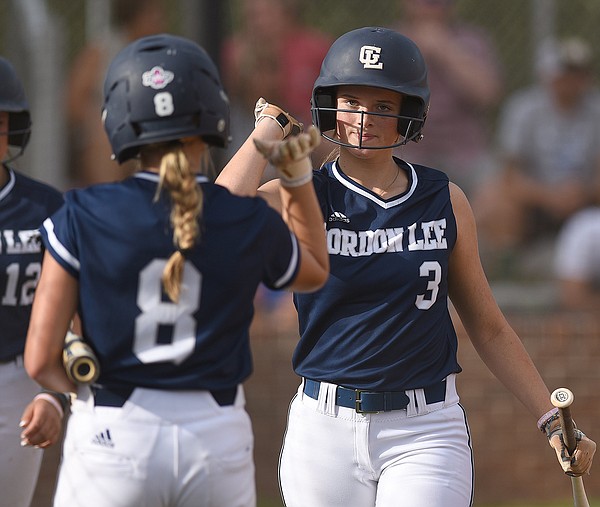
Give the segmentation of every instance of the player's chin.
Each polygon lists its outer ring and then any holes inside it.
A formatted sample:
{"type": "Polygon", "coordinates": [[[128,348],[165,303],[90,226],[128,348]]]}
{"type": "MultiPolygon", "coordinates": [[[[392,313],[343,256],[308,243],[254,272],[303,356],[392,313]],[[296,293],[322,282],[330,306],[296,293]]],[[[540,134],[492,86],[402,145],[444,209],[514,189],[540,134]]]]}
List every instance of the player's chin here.
{"type": "Polygon", "coordinates": [[[378,145],[378,143],[372,143],[366,144],[364,143],[360,146],[350,148],[351,153],[358,158],[365,159],[369,159],[375,157],[381,150],[378,145]]]}

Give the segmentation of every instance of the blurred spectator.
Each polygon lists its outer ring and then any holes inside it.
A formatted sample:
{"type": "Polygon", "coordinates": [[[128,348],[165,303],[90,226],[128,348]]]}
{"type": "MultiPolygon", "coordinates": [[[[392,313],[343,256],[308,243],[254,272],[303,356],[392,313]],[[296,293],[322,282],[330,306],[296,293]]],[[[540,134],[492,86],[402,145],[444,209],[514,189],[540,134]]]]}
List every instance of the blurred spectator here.
{"type": "Polygon", "coordinates": [[[97,40],[92,41],[76,56],[68,79],[66,93],[67,115],[71,137],[71,168],[73,183],[78,186],[84,186],[96,183],[119,180],[131,174],[135,170],[132,166],[135,162],[121,165],[110,159],[112,152],[103,128],[101,119],[102,91],[105,70],[115,54],[129,42],[140,37],[164,31],[165,27],[166,13],[162,0],[111,0],[111,31],[97,40]]]}
{"type": "Polygon", "coordinates": [[[263,97],[269,102],[280,106],[306,125],[311,125],[310,100],[314,83],[319,74],[321,63],[332,41],[329,36],[301,24],[302,4],[300,0],[240,0],[241,24],[238,31],[225,41],[222,52],[222,72],[225,88],[231,99],[232,131],[233,141],[228,149],[231,157],[254,127],[253,109],[258,98],[263,97]]]}
{"type": "Polygon", "coordinates": [[[576,310],[600,310],[600,207],[591,207],[577,213],[566,221],[558,237],[554,261],[554,271],[559,284],[559,301],[564,308],[576,310]]]}
{"type": "Polygon", "coordinates": [[[519,263],[532,259],[531,266],[549,273],[553,243],[560,227],[568,217],[591,202],[594,188],[600,176],[600,95],[593,82],[591,48],[581,39],[571,38],[559,42],[549,41],[542,46],[538,59],[539,84],[517,92],[506,101],[500,116],[498,131],[499,154],[503,166],[497,181],[493,181],[481,194],[474,207],[478,221],[483,252],[482,256],[489,259],[491,270],[499,270],[499,275],[511,273],[519,263]]]}
{"type": "Polygon", "coordinates": [[[486,179],[493,170],[489,123],[489,115],[501,98],[503,87],[501,67],[494,46],[484,29],[463,23],[456,17],[455,0],[402,0],[403,16],[401,23],[394,27],[414,41],[419,47],[428,65],[428,79],[431,92],[430,109],[423,133],[424,137],[420,143],[410,143],[399,149],[399,156],[408,161],[440,168],[471,197],[480,183],[486,179]]]}

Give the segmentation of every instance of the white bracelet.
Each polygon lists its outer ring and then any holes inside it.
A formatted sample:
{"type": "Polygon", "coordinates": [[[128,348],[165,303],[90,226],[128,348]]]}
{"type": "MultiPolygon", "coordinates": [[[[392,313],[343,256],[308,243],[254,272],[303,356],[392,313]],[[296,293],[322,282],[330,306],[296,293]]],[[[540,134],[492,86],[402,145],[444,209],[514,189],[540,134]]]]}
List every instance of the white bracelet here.
{"type": "Polygon", "coordinates": [[[547,421],[551,419],[554,415],[558,414],[558,408],[555,407],[549,411],[540,417],[540,418],[537,423],[537,426],[540,431],[543,431],[542,427],[543,428],[547,421]]]}
{"type": "Polygon", "coordinates": [[[64,413],[63,409],[61,405],[55,398],[55,397],[50,394],[44,392],[38,394],[34,397],[34,401],[40,399],[42,399],[48,401],[57,411],[58,412],[61,419],[64,417],[64,413]]]}
{"type": "Polygon", "coordinates": [[[313,171],[311,170],[310,172],[295,179],[288,179],[279,174],[280,179],[280,183],[283,187],[290,188],[297,187],[305,184],[311,181],[313,177],[313,171]]]}

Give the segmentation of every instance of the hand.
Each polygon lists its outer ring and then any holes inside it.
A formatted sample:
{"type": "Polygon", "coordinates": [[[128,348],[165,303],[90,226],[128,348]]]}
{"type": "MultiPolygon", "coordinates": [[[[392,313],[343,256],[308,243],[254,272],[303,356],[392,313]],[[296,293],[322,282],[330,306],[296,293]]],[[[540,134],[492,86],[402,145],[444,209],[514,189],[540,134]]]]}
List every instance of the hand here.
{"type": "Polygon", "coordinates": [[[34,398],[25,409],[21,418],[20,426],[24,429],[21,434],[21,446],[33,446],[41,448],[45,448],[57,443],[61,435],[63,416],[51,403],[42,398],[34,398]]]}
{"type": "Polygon", "coordinates": [[[284,111],[278,106],[269,103],[261,96],[256,103],[254,112],[255,118],[255,127],[265,118],[270,118],[276,121],[282,130],[284,139],[291,135],[293,136],[297,135],[303,131],[303,124],[297,120],[290,114],[284,111]]]}
{"type": "Polygon", "coordinates": [[[258,150],[276,169],[280,177],[282,186],[289,187],[299,186],[306,183],[312,179],[312,166],[309,156],[312,152],[320,143],[320,135],[317,127],[311,126],[307,132],[281,141],[273,141],[269,142],[254,140],[255,145],[258,150]]]}
{"type": "Polygon", "coordinates": [[[558,460],[566,474],[575,477],[589,474],[597,444],[580,431],[576,430],[577,445],[574,454],[570,456],[564,445],[560,426],[558,426],[550,432],[549,441],[550,446],[555,450],[558,460]]]}

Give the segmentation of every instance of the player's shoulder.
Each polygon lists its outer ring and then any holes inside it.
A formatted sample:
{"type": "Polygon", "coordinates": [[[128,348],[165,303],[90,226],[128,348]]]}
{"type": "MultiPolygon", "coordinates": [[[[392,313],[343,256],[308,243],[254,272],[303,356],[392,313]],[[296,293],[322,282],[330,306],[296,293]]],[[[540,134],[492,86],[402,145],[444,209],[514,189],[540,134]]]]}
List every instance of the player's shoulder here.
{"type": "Polygon", "coordinates": [[[15,185],[21,189],[37,194],[42,194],[52,196],[61,200],[62,200],[62,192],[51,185],[29,176],[27,176],[17,171],[13,171],[15,179],[15,185]]]}
{"type": "Polygon", "coordinates": [[[231,219],[238,220],[244,217],[256,216],[260,214],[267,214],[273,211],[269,206],[266,200],[257,196],[241,196],[231,193],[227,188],[215,183],[204,183],[202,186],[205,196],[205,212],[209,213],[213,216],[218,215],[224,220],[231,219]]]}
{"type": "Polygon", "coordinates": [[[10,176],[11,180],[8,184],[13,186],[9,190],[10,197],[9,198],[11,203],[19,202],[23,207],[29,205],[37,210],[44,210],[43,212],[50,214],[60,207],[63,203],[63,193],[49,184],[41,181],[29,176],[27,176],[16,171],[10,170],[10,176]]]}
{"type": "Polygon", "coordinates": [[[436,181],[448,182],[449,179],[447,174],[443,170],[427,166],[420,164],[413,163],[398,159],[394,157],[398,165],[405,168],[407,167],[413,169],[419,179],[429,180],[436,181]]]}

